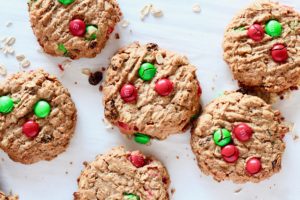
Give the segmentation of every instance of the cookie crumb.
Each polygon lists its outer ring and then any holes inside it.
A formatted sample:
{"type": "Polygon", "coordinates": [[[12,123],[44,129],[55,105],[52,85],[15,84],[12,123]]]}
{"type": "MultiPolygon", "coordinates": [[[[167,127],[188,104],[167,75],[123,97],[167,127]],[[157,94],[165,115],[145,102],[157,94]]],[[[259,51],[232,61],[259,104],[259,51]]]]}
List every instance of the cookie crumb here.
{"type": "Polygon", "coordinates": [[[127,28],[129,25],[130,24],[129,21],[125,20],[122,20],[120,23],[122,28],[127,28]]]}
{"type": "Polygon", "coordinates": [[[26,68],[30,66],[31,64],[29,60],[26,59],[22,61],[21,60],[20,64],[22,68],[26,68]]]}
{"type": "Polygon", "coordinates": [[[177,191],[176,190],[175,188],[171,188],[171,195],[175,195],[173,194],[177,191]]]}
{"type": "Polygon", "coordinates": [[[115,33],[115,39],[120,39],[120,37],[119,33],[115,33]]]}
{"type": "Polygon", "coordinates": [[[68,175],[68,171],[65,171],[65,174],[68,175]]]}
{"type": "Polygon", "coordinates": [[[1,64],[0,65],[0,75],[2,76],[6,76],[7,74],[7,70],[5,66],[1,64]]]}
{"type": "Polygon", "coordinates": [[[86,68],[82,68],[81,73],[85,75],[90,76],[91,72],[92,74],[91,69],[87,68],[86,68]]]}
{"type": "Polygon", "coordinates": [[[176,159],[179,159],[179,156],[177,154],[176,159]]]}
{"type": "Polygon", "coordinates": [[[68,163],[71,165],[74,163],[72,161],[68,163]]]}
{"type": "Polygon", "coordinates": [[[105,69],[107,68],[103,67],[101,68],[102,72],[105,72],[107,70],[105,69]]]}
{"type": "Polygon", "coordinates": [[[296,134],[293,135],[293,140],[296,141],[299,139],[299,136],[296,134]]]}
{"type": "Polygon", "coordinates": [[[192,7],[192,11],[195,13],[200,13],[201,12],[201,8],[199,3],[195,3],[192,7]]]}
{"type": "Polygon", "coordinates": [[[103,91],[103,87],[102,83],[99,87],[99,91],[102,92],[103,91]]]}
{"type": "Polygon", "coordinates": [[[238,188],[240,189],[237,189],[233,192],[236,194],[242,191],[242,188],[238,188]]]}
{"type": "Polygon", "coordinates": [[[163,16],[163,11],[154,7],[155,6],[152,6],[151,11],[151,13],[153,16],[158,18],[163,16]]]}
{"type": "Polygon", "coordinates": [[[25,55],[21,54],[20,54],[16,56],[17,61],[21,62],[22,61],[25,59],[25,55]]]}
{"type": "Polygon", "coordinates": [[[76,85],[79,83],[76,81],[73,83],[76,85]]]}
{"type": "Polygon", "coordinates": [[[95,86],[96,85],[97,85],[102,81],[103,77],[103,75],[101,71],[97,71],[93,73],[92,72],[89,76],[89,79],[88,80],[90,84],[95,86]]]}
{"type": "Polygon", "coordinates": [[[148,4],[146,5],[142,8],[140,12],[141,16],[141,20],[143,21],[149,14],[153,5],[152,4],[148,4]]]}

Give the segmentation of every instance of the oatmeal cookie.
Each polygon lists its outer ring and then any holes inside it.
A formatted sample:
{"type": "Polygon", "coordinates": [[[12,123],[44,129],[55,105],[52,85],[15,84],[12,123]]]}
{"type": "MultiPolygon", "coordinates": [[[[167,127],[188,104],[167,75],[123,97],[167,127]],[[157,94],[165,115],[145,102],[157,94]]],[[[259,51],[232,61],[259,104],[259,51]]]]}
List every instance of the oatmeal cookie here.
{"type": "Polygon", "coordinates": [[[120,9],[116,0],[46,0],[30,0],[28,4],[29,8],[30,20],[32,25],[33,31],[36,36],[39,43],[46,53],[55,56],[65,56],[75,60],[84,57],[91,58],[96,56],[104,47],[106,42],[113,31],[116,24],[120,21],[121,13],[120,9]]]}
{"type": "Polygon", "coordinates": [[[237,183],[252,182],[258,182],[267,178],[280,171],[282,155],[285,149],[285,144],[282,139],[289,130],[288,126],[283,121],[279,111],[273,110],[271,106],[258,97],[244,94],[237,92],[229,92],[213,101],[205,107],[202,115],[200,116],[192,130],[191,145],[199,166],[203,173],[210,175],[217,181],[230,180],[237,183]]]}
{"type": "Polygon", "coordinates": [[[78,179],[78,191],[74,193],[74,200],[88,200],[95,199],[102,200],[106,199],[135,200],[168,200],[169,198],[168,189],[170,182],[169,176],[167,170],[162,164],[154,158],[143,155],[141,152],[137,151],[130,152],[125,150],[123,147],[118,147],[105,154],[97,156],[95,161],[89,163],[85,163],[85,168],[78,179]]]}
{"type": "Polygon", "coordinates": [[[234,77],[239,83],[242,86],[257,88],[272,93],[278,93],[283,92],[292,87],[298,86],[300,82],[300,14],[292,8],[269,1],[260,1],[251,5],[239,13],[229,24],[225,33],[223,45],[224,53],[224,59],[229,65],[234,77]]]}
{"type": "Polygon", "coordinates": [[[42,70],[38,70],[27,72],[20,72],[9,77],[0,85],[0,147],[15,161],[27,164],[35,163],[41,160],[50,160],[54,158],[59,154],[65,151],[73,135],[76,123],[76,109],[69,93],[55,77],[50,75],[42,70]]]}
{"type": "Polygon", "coordinates": [[[200,99],[201,89],[196,76],[196,68],[190,64],[186,57],[159,48],[157,44],[150,43],[146,45],[141,45],[136,42],[127,47],[120,49],[112,59],[110,65],[107,70],[103,90],[104,95],[103,99],[105,110],[105,117],[113,124],[119,127],[122,132],[129,135],[139,133],[159,139],[165,139],[168,135],[180,132],[185,129],[193,117],[198,114],[200,107],[200,99]]]}

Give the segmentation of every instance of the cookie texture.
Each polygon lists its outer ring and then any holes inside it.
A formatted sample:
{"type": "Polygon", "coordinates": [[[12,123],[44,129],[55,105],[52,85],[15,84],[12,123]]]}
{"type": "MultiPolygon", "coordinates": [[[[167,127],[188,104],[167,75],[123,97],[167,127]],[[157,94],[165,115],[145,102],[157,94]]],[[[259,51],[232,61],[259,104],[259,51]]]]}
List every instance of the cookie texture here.
{"type": "Polygon", "coordinates": [[[35,34],[39,43],[45,52],[54,56],[66,56],[72,59],[78,59],[82,57],[93,58],[104,48],[105,44],[114,28],[116,24],[120,21],[121,13],[118,3],[114,0],[76,0],[72,3],[68,5],[63,5],[57,0],[30,0],[28,4],[29,8],[30,19],[34,34],[35,34]],[[85,24],[87,26],[91,25],[97,28],[95,39],[90,39],[84,36],[74,36],[69,29],[70,22],[75,19],[81,19],[85,24]]]}
{"type": "Polygon", "coordinates": [[[4,195],[6,194],[0,191],[0,200],[18,200],[19,199],[18,196],[4,195]]]}
{"type": "Polygon", "coordinates": [[[137,132],[145,134],[158,139],[165,139],[168,135],[180,132],[187,127],[192,117],[198,113],[200,109],[200,98],[201,90],[196,75],[196,68],[190,64],[186,57],[159,48],[157,44],[150,43],[145,45],[141,45],[136,42],[124,48],[120,49],[112,59],[110,65],[107,70],[103,90],[103,99],[105,110],[105,117],[113,124],[119,127],[122,132],[130,135],[137,132]],[[137,89],[137,98],[135,102],[129,103],[123,100],[120,93],[121,89],[126,84],[131,84],[137,89]],[[152,80],[145,81],[139,75],[139,69],[143,63],[151,63],[156,69],[156,73],[152,80]],[[162,96],[157,91],[161,92],[161,90],[157,90],[156,86],[157,82],[162,79],[171,82],[172,86],[169,94],[162,96]]]}
{"type": "Polygon", "coordinates": [[[27,164],[35,163],[41,160],[50,160],[54,158],[59,154],[65,151],[74,132],[77,117],[75,106],[71,98],[69,93],[55,77],[50,75],[43,70],[39,70],[28,72],[19,72],[7,78],[4,82],[0,84],[0,96],[10,96],[14,102],[14,107],[12,111],[6,114],[0,113],[0,147],[15,161],[27,164]],[[51,105],[51,111],[48,117],[42,118],[37,117],[34,112],[34,107],[39,100],[45,100],[51,105]],[[32,120],[39,124],[39,130],[38,135],[32,138],[28,137],[23,132],[23,125],[30,120],[32,120]]]}
{"type": "MultiPolygon", "coordinates": [[[[239,82],[241,86],[252,87],[273,93],[280,93],[292,87],[298,86],[300,82],[300,14],[292,8],[269,1],[258,1],[247,8],[243,10],[236,16],[233,19],[228,26],[225,32],[223,45],[224,51],[224,59],[229,65],[235,79],[239,82]],[[267,34],[266,30],[266,24],[271,20],[276,20],[282,25],[282,31],[281,35],[277,37],[273,37],[267,34]],[[278,44],[285,47],[284,51],[287,50],[287,60],[280,62],[274,60],[272,56],[272,48],[278,44]],[[248,36],[248,31],[255,23],[262,27],[263,33],[261,41],[255,41],[248,36]]],[[[277,55],[274,56],[284,56],[283,54],[277,55]]]]}
{"type": "Polygon", "coordinates": [[[165,167],[153,157],[146,157],[138,151],[129,152],[122,147],[118,147],[105,154],[97,156],[95,161],[89,163],[85,163],[85,168],[78,179],[78,191],[74,193],[74,200],[90,200],[95,199],[99,200],[118,199],[123,200],[127,199],[154,200],[169,200],[168,189],[170,182],[169,176],[165,167]],[[133,164],[131,159],[132,155],[142,156],[142,160],[144,160],[144,165],[136,167],[136,163],[133,164]],[[136,198],[129,198],[133,196],[136,198]]]}
{"type": "Polygon", "coordinates": [[[275,110],[258,97],[244,94],[237,92],[229,92],[213,101],[205,107],[201,116],[199,117],[192,130],[191,145],[198,162],[200,168],[204,174],[213,176],[216,181],[230,180],[237,183],[252,182],[258,182],[270,177],[281,169],[281,163],[282,155],[285,149],[285,145],[282,139],[289,130],[288,126],[283,122],[280,112],[275,110]],[[220,128],[230,130],[232,139],[230,144],[234,145],[239,151],[239,155],[236,161],[232,163],[225,162],[221,154],[221,147],[216,144],[213,137],[214,132],[220,128]],[[236,136],[232,134],[233,128],[242,123],[250,127],[253,131],[252,137],[247,141],[243,142],[238,140],[236,136]],[[257,173],[251,174],[246,171],[246,162],[252,158],[258,158],[261,163],[261,170],[257,173]]]}

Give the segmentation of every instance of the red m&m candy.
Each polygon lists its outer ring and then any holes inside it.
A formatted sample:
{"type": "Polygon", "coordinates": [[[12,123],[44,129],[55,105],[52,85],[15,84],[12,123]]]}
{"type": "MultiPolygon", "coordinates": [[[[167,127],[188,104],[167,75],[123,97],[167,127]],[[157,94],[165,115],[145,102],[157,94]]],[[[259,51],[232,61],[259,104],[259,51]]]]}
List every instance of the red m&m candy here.
{"type": "Polygon", "coordinates": [[[158,80],[155,85],[155,90],[158,94],[162,96],[166,96],[170,94],[172,92],[174,87],[172,82],[168,79],[167,78],[163,78],[163,79],[158,80]]]}
{"type": "Polygon", "coordinates": [[[72,35],[77,36],[84,36],[84,35],[86,31],[86,24],[80,19],[75,19],[71,21],[69,25],[69,29],[72,35]]]}
{"type": "Polygon", "coordinates": [[[144,155],[143,155],[140,153],[136,152],[132,152],[129,158],[130,161],[135,167],[139,168],[144,166],[146,162],[145,161],[144,155]]]}
{"type": "Polygon", "coordinates": [[[120,94],[122,99],[127,103],[133,102],[136,101],[137,97],[137,89],[131,84],[125,84],[121,89],[120,94]]]}
{"type": "Polygon", "coordinates": [[[39,132],[39,124],[34,121],[30,120],[31,121],[27,121],[24,125],[23,123],[22,132],[29,138],[31,138],[37,136],[39,132]]]}
{"type": "Polygon", "coordinates": [[[226,146],[222,148],[221,153],[221,154],[223,158],[226,162],[231,163],[236,162],[239,156],[239,151],[236,146],[232,145],[226,145],[226,146]]]}
{"type": "Polygon", "coordinates": [[[262,26],[258,24],[252,24],[254,25],[250,26],[247,33],[248,37],[249,37],[255,41],[261,41],[263,39],[264,35],[264,30],[262,26]]]}
{"type": "Polygon", "coordinates": [[[271,55],[274,61],[277,62],[285,62],[288,58],[288,54],[286,46],[283,44],[276,44],[272,47],[271,51],[271,55]]]}
{"type": "Polygon", "coordinates": [[[242,123],[238,124],[239,125],[234,126],[232,131],[234,135],[239,141],[244,142],[248,141],[252,136],[253,132],[252,128],[248,126],[248,125],[244,123],[242,123]]]}
{"type": "Polygon", "coordinates": [[[260,159],[253,157],[254,158],[250,158],[246,163],[246,169],[249,174],[254,174],[258,173],[261,169],[261,163],[260,159]]]}
{"type": "Polygon", "coordinates": [[[197,82],[198,87],[198,91],[197,91],[199,96],[201,96],[202,92],[202,89],[199,82],[197,82]]]}

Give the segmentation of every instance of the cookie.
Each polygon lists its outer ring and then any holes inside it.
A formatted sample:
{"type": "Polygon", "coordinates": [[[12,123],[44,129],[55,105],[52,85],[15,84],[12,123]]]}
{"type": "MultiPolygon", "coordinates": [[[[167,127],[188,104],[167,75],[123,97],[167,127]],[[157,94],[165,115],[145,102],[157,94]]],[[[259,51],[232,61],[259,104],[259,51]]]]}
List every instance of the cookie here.
{"type": "Polygon", "coordinates": [[[285,144],[282,139],[289,130],[288,126],[284,123],[279,110],[273,110],[271,106],[258,97],[244,94],[237,92],[229,92],[213,101],[205,107],[203,112],[196,122],[192,130],[191,143],[192,149],[197,159],[200,168],[204,174],[213,176],[216,181],[230,180],[237,183],[252,182],[258,182],[270,177],[275,173],[280,172],[282,155],[285,149],[285,144]]]}
{"type": "Polygon", "coordinates": [[[200,110],[200,99],[201,89],[196,76],[196,68],[190,64],[187,58],[172,52],[165,50],[159,48],[157,44],[150,43],[145,45],[141,45],[137,42],[121,49],[112,57],[111,62],[107,70],[103,90],[103,99],[105,110],[105,117],[113,124],[119,127],[122,132],[129,135],[139,133],[159,139],[164,139],[169,135],[183,131],[188,125],[191,120],[200,110]]]}
{"type": "Polygon", "coordinates": [[[167,170],[162,164],[154,158],[143,155],[141,152],[137,151],[130,152],[125,150],[123,147],[118,147],[105,154],[97,156],[95,161],[89,163],[85,163],[85,168],[78,179],[78,191],[74,193],[74,200],[84,200],[97,199],[101,200],[108,199],[141,200],[145,199],[150,200],[169,200],[168,189],[170,182],[169,176],[167,170]]]}
{"type": "Polygon", "coordinates": [[[71,98],[69,93],[55,77],[50,75],[42,70],[38,70],[27,72],[20,72],[9,77],[0,85],[0,146],[9,156],[12,160],[26,164],[34,163],[43,160],[50,160],[54,158],[59,154],[65,151],[74,132],[77,117],[75,106],[71,98]]]}
{"type": "Polygon", "coordinates": [[[18,196],[12,196],[8,195],[10,196],[4,195],[6,194],[0,191],[0,200],[18,200],[19,199],[18,196]]]}
{"type": "Polygon", "coordinates": [[[65,56],[75,60],[83,57],[91,58],[96,56],[104,47],[106,42],[113,31],[116,24],[120,21],[121,13],[120,9],[116,0],[46,0],[30,0],[28,4],[31,24],[33,31],[36,36],[39,43],[46,53],[55,56],[65,56]]]}
{"type": "Polygon", "coordinates": [[[299,38],[300,32],[300,14],[292,8],[269,1],[261,1],[253,4],[239,13],[230,23],[226,29],[223,43],[224,53],[224,59],[228,64],[235,78],[241,86],[251,87],[272,93],[278,93],[283,92],[291,88],[298,86],[300,82],[300,42],[299,38]]]}

